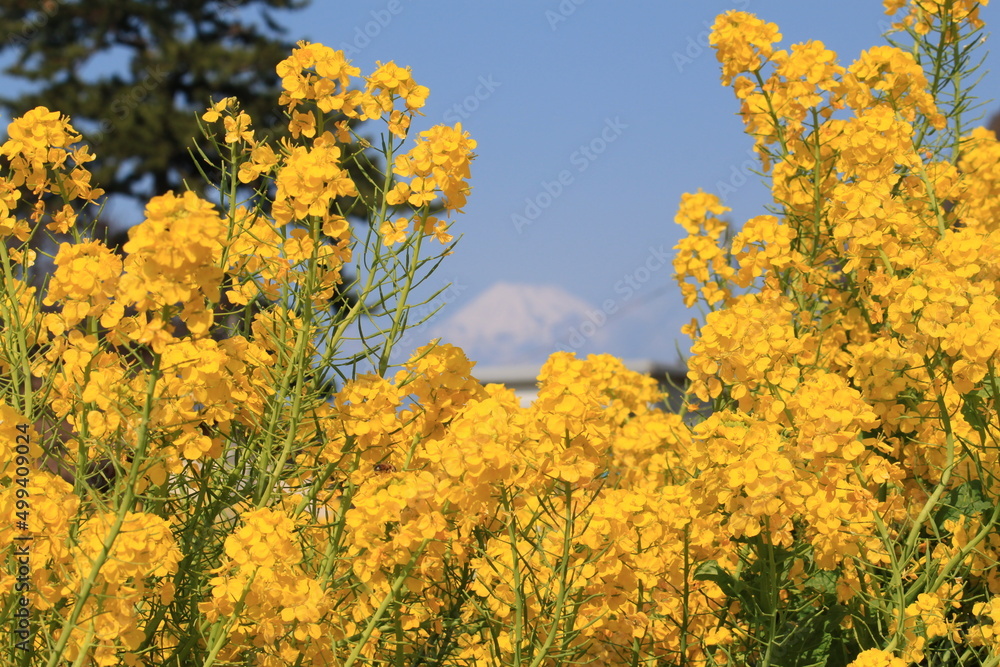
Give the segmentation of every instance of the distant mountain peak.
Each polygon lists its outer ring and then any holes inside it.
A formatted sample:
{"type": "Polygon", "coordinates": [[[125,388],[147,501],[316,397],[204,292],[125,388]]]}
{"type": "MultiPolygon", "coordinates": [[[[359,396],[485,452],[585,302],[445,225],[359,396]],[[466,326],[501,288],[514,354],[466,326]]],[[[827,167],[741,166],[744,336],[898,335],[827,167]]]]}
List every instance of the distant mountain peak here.
{"type": "MultiPolygon", "coordinates": [[[[587,321],[587,314],[596,310],[592,305],[558,286],[504,282],[497,282],[466,305],[429,329],[430,338],[441,337],[443,342],[462,347],[470,358],[490,364],[541,363],[554,351],[569,348],[572,329],[587,321]]],[[[602,336],[599,330],[594,337],[602,336]]]]}

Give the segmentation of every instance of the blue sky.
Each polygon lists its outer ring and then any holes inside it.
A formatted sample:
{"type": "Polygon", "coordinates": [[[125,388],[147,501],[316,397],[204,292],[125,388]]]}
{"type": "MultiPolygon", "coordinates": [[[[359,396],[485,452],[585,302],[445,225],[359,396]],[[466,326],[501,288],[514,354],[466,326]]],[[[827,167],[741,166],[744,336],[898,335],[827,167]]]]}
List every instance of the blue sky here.
{"type": "MultiPolygon", "coordinates": [[[[673,217],[682,192],[724,190],[734,226],[763,211],[767,192],[747,170],[751,140],[743,133],[732,91],[721,86],[717,59],[707,44],[708,29],[717,14],[731,8],[749,11],[780,26],[784,46],[812,39],[822,40],[847,65],[864,49],[880,43],[888,21],[878,0],[823,2],[749,0],[692,2],[580,0],[439,1],[391,0],[343,3],[315,0],[308,9],[276,13],[290,40],[306,39],[347,51],[365,74],[380,60],[412,67],[415,80],[432,91],[417,131],[439,122],[461,122],[478,142],[469,204],[452,229],[464,237],[429,285],[436,289],[452,281],[439,322],[500,282],[554,286],[590,304],[614,303],[616,311],[644,315],[631,337],[601,337],[598,351],[670,362],[677,359],[673,340],[684,340],[677,328],[698,313],[684,309],[668,262],[658,260],[680,239],[673,217]]],[[[997,77],[988,72],[977,91],[987,102],[995,96],[997,77]]],[[[999,12],[991,6],[981,12],[988,28],[999,12]]],[[[983,112],[990,115],[1000,107],[990,102],[983,112]]]]}
{"type": "MultiPolygon", "coordinates": [[[[681,194],[701,188],[717,192],[724,183],[734,225],[763,211],[767,194],[757,178],[744,172],[751,140],[743,133],[732,91],[720,85],[718,63],[707,43],[708,28],[717,14],[731,8],[749,11],[780,26],[784,46],[819,38],[848,65],[861,50],[880,43],[887,21],[880,1],[805,2],[797,1],[613,2],[597,0],[510,0],[503,2],[381,2],[315,3],[309,9],[284,15],[292,39],[304,38],[353,51],[354,62],[367,73],[378,59],[412,67],[416,81],[430,87],[425,123],[461,121],[479,143],[473,170],[473,194],[453,230],[464,235],[454,255],[441,267],[438,285],[450,280],[458,285],[440,318],[461,307],[499,281],[555,285],[592,304],[624,300],[623,279],[648,276],[630,298],[629,307],[646,311],[653,326],[675,330],[696,313],[684,309],[669,266],[648,273],[638,270],[663,248],[669,251],[680,237],[673,219],[681,194]]],[[[666,362],[676,359],[675,349],[649,349],[632,341],[605,341],[606,351],[625,357],[653,357],[666,362]]],[[[980,85],[979,96],[988,100],[995,95],[997,77],[990,72],[980,85]]],[[[997,12],[990,6],[981,13],[989,26],[997,12]]],[[[664,341],[663,331],[649,331],[649,338],[664,341]]],[[[998,105],[987,104],[985,113],[992,114],[998,105]]]]}

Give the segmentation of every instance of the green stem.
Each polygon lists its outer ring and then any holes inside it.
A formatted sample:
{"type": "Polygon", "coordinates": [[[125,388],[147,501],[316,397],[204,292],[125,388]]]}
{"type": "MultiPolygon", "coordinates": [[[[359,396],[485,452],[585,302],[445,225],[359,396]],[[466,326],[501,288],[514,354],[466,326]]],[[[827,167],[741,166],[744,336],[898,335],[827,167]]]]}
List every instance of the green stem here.
{"type": "Polygon", "coordinates": [[[572,486],[567,482],[564,486],[563,498],[565,505],[565,509],[563,547],[558,569],[559,579],[559,585],[553,617],[547,635],[543,644],[528,667],[538,667],[546,657],[555,641],[568,594],[568,580],[569,564],[574,533],[575,519],[572,502],[572,486]]]}
{"type": "Polygon", "coordinates": [[[355,663],[374,630],[382,618],[392,602],[396,599],[410,572],[422,554],[430,540],[425,538],[414,553],[410,560],[393,582],[389,592],[382,601],[379,607],[372,616],[343,666],[350,667],[355,663]]]}
{"type": "Polygon", "coordinates": [[[77,600],[63,625],[60,637],[52,651],[45,667],[56,667],[70,638],[72,628],[76,626],[84,606],[97,582],[98,576],[109,556],[112,547],[136,498],[135,488],[140,467],[145,458],[149,443],[149,425],[155,394],[155,386],[160,376],[159,370],[161,357],[159,353],[154,353],[153,362],[147,383],[146,394],[138,436],[138,444],[115,520],[103,542],[101,550],[97,555],[85,580],[77,596],[77,600]]]}

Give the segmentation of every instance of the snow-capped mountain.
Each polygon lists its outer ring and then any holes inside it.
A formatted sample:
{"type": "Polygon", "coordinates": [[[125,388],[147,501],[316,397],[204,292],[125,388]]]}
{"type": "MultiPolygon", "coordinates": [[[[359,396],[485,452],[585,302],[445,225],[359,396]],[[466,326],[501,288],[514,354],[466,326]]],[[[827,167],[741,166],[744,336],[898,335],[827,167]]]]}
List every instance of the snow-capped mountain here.
{"type": "Polygon", "coordinates": [[[439,322],[429,323],[428,336],[461,347],[471,359],[487,364],[542,363],[552,352],[562,349],[573,350],[574,334],[584,325],[588,334],[585,339],[599,344],[608,342],[608,332],[594,323],[586,324],[593,319],[600,321],[601,315],[596,307],[557,286],[500,282],[494,285],[461,308],[447,315],[439,322]]]}
{"type": "Polygon", "coordinates": [[[445,307],[427,323],[410,331],[399,349],[407,355],[417,346],[435,338],[460,347],[481,366],[524,364],[540,366],[553,352],[560,350],[575,352],[580,356],[595,353],[609,353],[622,358],[643,358],[664,362],[676,362],[678,338],[684,351],[688,348],[686,338],[680,335],[679,327],[691,319],[691,311],[670,311],[666,296],[650,299],[608,299],[598,306],[576,296],[560,286],[499,282],[472,299],[464,298],[444,302],[445,307]]]}

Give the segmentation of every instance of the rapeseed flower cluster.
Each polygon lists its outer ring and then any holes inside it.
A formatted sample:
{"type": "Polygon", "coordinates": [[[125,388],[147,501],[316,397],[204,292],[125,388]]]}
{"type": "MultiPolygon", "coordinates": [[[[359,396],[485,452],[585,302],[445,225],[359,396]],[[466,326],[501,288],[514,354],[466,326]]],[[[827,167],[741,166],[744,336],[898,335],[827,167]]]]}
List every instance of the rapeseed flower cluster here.
{"type": "MultiPolygon", "coordinates": [[[[853,665],[921,664],[954,655],[991,660],[993,620],[988,617],[996,590],[997,397],[995,379],[998,268],[993,248],[996,136],[981,129],[944,140],[942,131],[961,111],[939,107],[943,67],[963,68],[959,59],[928,69],[924,57],[941,44],[970,41],[981,26],[976,3],[886,2],[887,12],[908,11],[897,27],[911,32],[917,44],[911,52],[890,45],[871,48],[846,67],[818,41],[778,51],[776,28],[742,12],[731,12],[717,19],[712,36],[727,84],[731,82],[775,197],[772,214],[752,218],[729,240],[716,216],[726,209],[710,194],[686,195],[676,219],[687,231],[674,266],[689,303],[700,302],[708,312],[703,324],[686,327],[694,339],[688,374],[693,395],[715,407],[715,414],[694,429],[697,457],[691,497],[724,514],[726,536],[747,546],[739,553],[742,571],[756,572],[759,583],[730,621],[747,634],[733,634],[747,652],[771,661],[802,623],[835,623],[852,637],[832,641],[858,656],[853,665]],[[782,628],[771,621],[772,613],[799,619],[782,628]],[[798,604],[814,610],[797,617],[798,604]]],[[[712,579],[733,586],[747,578],[713,571],[712,579]]]]}
{"type": "Polygon", "coordinates": [[[773,191],[775,207],[730,236],[720,200],[706,191],[683,196],[676,220],[685,230],[674,265],[685,301],[706,308],[705,318],[684,328],[692,337],[688,399],[712,408],[699,419],[657,409],[661,388],[608,355],[553,354],[541,370],[537,399],[527,406],[503,386],[481,384],[462,350],[437,342],[419,348],[394,372],[388,358],[406,325],[408,288],[450,249],[449,217],[466,203],[475,143],[460,126],[431,128],[404,149],[411,120],[428,98],[408,68],[381,62],[367,78],[337,50],[303,42],[278,67],[290,139],[262,139],[235,98],[214,102],[201,118],[225,152],[218,206],[193,191],[155,196],[121,254],[86,236],[61,246],[45,289],[29,287],[33,258],[24,241],[39,230],[72,231],[77,210],[99,196],[83,166],[91,158],[67,119],[41,107],[14,121],[1,151],[7,170],[0,178],[0,321],[0,552],[10,566],[0,573],[5,621],[23,606],[31,611],[27,664],[320,666],[332,664],[553,665],[578,664],[755,665],[816,664],[891,667],[928,663],[992,664],[1000,654],[1000,613],[997,390],[1000,144],[990,132],[949,130],[960,112],[940,92],[965,66],[961,59],[925,66],[939,45],[964,44],[980,26],[975,2],[885,2],[916,41],[914,51],[876,46],[846,67],[819,41],[780,49],[778,27],[741,11],[718,17],[711,38],[773,191]],[[386,123],[383,181],[354,183],[349,150],[357,120],[386,123]],[[379,325],[359,356],[343,352],[344,341],[368,316],[379,325]],[[364,197],[375,217],[365,235],[349,220],[354,202],[364,197]],[[446,245],[436,257],[422,254],[426,235],[446,245]],[[376,372],[359,372],[362,356],[376,372]]]}

